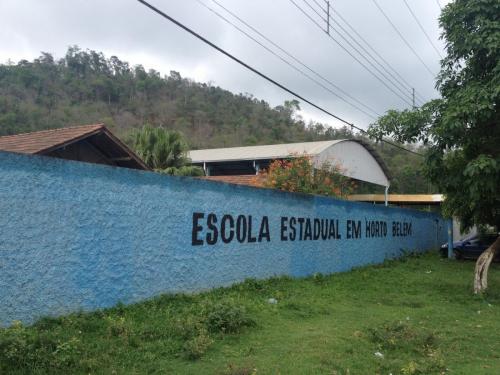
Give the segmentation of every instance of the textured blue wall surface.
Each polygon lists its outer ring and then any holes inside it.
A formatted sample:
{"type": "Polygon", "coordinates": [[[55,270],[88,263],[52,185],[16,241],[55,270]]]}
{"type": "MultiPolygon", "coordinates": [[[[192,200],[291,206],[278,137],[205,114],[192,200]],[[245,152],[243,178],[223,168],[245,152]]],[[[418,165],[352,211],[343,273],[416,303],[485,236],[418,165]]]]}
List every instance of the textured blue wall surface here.
{"type": "MultiPolygon", "coordinates": [[[[446,226],[439,215],[410,210],[378,206],[186,178],[165,176],[153,173],[40,157],[0,152],[0,325],[6,325],[17,319],[29,324],[41,316],[110,307],[118,302],[131,303],[166,292],[190,292],[228,285],[250,277],[264,278],[276,275],[305,276],[316,272],[329,273],[338,272],[400,255],[402,250],[428,250],[446,241],[446,226]],[[216,214],[218,231],[224,214],[232,215],[235,229],[238,215],[252,216],[252,232],[257,242],[238,242],[235,231],[231,242],[223,243],[220,233],[214,246],[206,243],[214,238],[207,222],[209,213],[216,214]],[[338,238],[300,240],[296,222],[296,241],[291,241],[290,217],[330,219],[338,220],[338,238]],[[387,225],[387,236],[366,238],[366,220],[384,221],[387,225]],[[360,224],[360,238],[348,238],[348,219],[360,224]],[[411,224],[411,234],[402,224],[398,236],[393,237],[393,222],[411,224]],[[269,232],[263,223],[262,243],[258,241],[258,233],[265,216],[268,220],[269,232]],[[285,236],[288,241],[282,240],[282,216],[287,218],[285,236]],[[193,213],[201,213],[205,216],[193,225],[193,213]],[[203,241],[203,245],[193,245],[193,226],[195,239],[203,241]]],[[[231,237],[231,219],[226,216],[225,240],[231,237]]]]}

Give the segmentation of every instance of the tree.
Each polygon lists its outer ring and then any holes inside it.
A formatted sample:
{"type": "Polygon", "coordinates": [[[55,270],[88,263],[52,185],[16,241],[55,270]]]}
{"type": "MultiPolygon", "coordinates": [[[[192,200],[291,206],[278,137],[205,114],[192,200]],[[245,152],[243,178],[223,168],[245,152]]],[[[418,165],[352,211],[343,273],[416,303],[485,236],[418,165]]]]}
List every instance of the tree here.
{"type": "MultiPolygon", "coordinates": [[[[161,77],[155,70],[147,70],[141,65],[132,66],[115,56],[107,58],[101,52],[81,49],[77,46],[71,46],[63,58],[57,59],[46,52],[32,62],[23,60],[16,64],[0,64],[0,136],[32,131],[63,127],[69,124],[104,123],[111,127],[116,135],[133,146],[135,133],[130,131],[146,123],[163,126],[167,129],[181,131],[189,141],[191,148],[205,148],[329,140],[351,138],[356,136],[349,127],[333,128],[321,123],[310,121],[306,124],[299,114],[300,106],[298,101],[290,100],[273,108],[268,103],[249,94],[235,94],[211,84],[198,83],[173,71],[167,76],[161,77]]],[[[419,177],[419,163],[406,157],[402,151],[373,143],[374,148],[380,152],[392,173],[391,191],[403,193],[420,192],[429,185],[420,178],[416,183],[409,178],[413,175],[419,177]]],[[[375,192],[372,185],[369,192],[375,192]]]]}
{"type": "Polygon", "coordinates": [[[146,125],[142,129],[135,134],[134,147],[137,153],[149,167],[158,172],[172,175],[193,176],[200,176],[204,174],[201,168],[188,165],[191,162],[187,156],[188,146],[181,133],[176,131],[169,131],[161,127],[156,128],[146,125]]]}
{"type": "Polygon", "coordinates": [[[354,184],[351,180],[343,175],[341,167],[326,161],[316,165],[310,156],[305,155],[295,156],[292,155],[289,159],[283,160],[276,160],[271,163],[269,168],[256,177],[254,185],[258,185],[293,192],[328,196],[340,198],[346,197],[352,191],[354,184]]]}
{"type": "MultiPolygon", "coordinates": [[[[370,127],[371,134],[378,139],[384,136],[391,136],[400,142],[421,142],[429,147],[426,156],[426,174],[446,197],[443,208],[447,216],[456,216],[462,221],[462,230],[473,225],[487,225],[499,228],[500,224],[500,84],[500,2],[496,0],[456,0],[445,7],[440,17],[440,25],[443,30],[442,38],[446,41],[447,56],[441,61],[441,68],[436,85],[443,98],[428,102],[419,109],[399,111],[391,110],[370,127]]],[[[481,255],[476,264],[474,290],[477,294],[487,288],[487,271],[492,259],[500,248],[500,240],[498,240],[481,255]]]]}

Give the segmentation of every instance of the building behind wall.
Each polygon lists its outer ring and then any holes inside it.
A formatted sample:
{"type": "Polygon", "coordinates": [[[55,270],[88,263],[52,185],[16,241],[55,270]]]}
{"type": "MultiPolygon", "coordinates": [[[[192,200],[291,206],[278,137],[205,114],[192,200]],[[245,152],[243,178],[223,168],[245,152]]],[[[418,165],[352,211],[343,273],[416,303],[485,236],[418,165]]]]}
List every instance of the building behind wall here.
{"type": "Polygon", "coordinates": [[[0,137],[0,150],[4,151],[45,156],[78,161],[136,169],[149,170],[148,166],[129,148],[115,136],[102,124],[94,124],[73,127],[54,129],[0,137]]]}
{"type": "Polygon", "coordinates": [[[341,166],[343,175],[354,179],[382,186],[388,189],[390,184],[390,174],[383,160],[369,144],[360,140],[334,140],[330,141],[309,142],[271,145],[195,150],[188,152],[193,165],[202,167],[210,179],[246,184],[250,181],[249,176],[258,174],[260,170],[266,169],[273,160],[282,160],[304,155],[311,157],[314,163],[319,164],[326,162],[341,166]]]}
{"type": "MultiPolygon", "coordinates": [[[[409,208],[418,209],[431,212],[441,213],[441,207],[444,200],[444,195],[440,194],[389,194],[387,198],[388,204],[394,206],[405,208],[409,208]]],[[[375,204],[384,204],[385,198],[383,194],[355,194],[348,197],[348,199],[352,201],[363,202],[375,204]]],[[[464,238],[478,233],[478,228],[475,226],[468,230],[462,233],[460,229],[460,222],[455,216],[453,219],[453,239],[456,240],[464,238]]]]}

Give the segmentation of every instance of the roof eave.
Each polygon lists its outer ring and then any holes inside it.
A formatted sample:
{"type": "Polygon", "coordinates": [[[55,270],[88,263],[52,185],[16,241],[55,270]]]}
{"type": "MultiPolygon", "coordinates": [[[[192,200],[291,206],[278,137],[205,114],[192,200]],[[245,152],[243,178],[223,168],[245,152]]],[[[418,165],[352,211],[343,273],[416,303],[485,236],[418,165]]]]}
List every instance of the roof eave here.
{"type": "MultiPolygon", "coordinates": [[[[191,163],[222,163],[226,162],[243,161],[265,160],[272,160],[281,159],[292,158],[293,156],[294,155],[286,154],[288,155],[283,155],[259,157],[247,158],[225,159],[218,159],[202,160],[204,159],[195,160],[191,158],[191,163]]],[[[310,156],[314,156],[310,154],[305,154],[303,155],[310,156]]]]}
{"type": "Polygon", "coordinates": [[[102,127],[93,130],[79,136],[63,142],[39,150],[35,152],[33,152],[33,154],[42,155],[46,153],[49,153],[60,148],[65,147],[80,141],[91,136],[98,134],[103,131],[105,127],[103,124],[102,127]]]}
{"type": "Polygon", "coordinates": [[[121,147],[131,158],[147,171],[152,171],[152,169],[140,158],[125,144],[119,139],[116,137],[103,125],[102,131],[105,134],[121,147]]]}
{"type": "Polygon", "coordinates": [[[104,134],[120,147],[125,153],[141,167],[145,170],[149,171],[153,170],[147,166],[130,148],[119,139],[110,132],[104,124],[96,124],[100,127],[76,137],[71,139],[36,151],[31,154],[43,155],[64,147],[66,147],[82,140],[98,134],[104,134]]]}

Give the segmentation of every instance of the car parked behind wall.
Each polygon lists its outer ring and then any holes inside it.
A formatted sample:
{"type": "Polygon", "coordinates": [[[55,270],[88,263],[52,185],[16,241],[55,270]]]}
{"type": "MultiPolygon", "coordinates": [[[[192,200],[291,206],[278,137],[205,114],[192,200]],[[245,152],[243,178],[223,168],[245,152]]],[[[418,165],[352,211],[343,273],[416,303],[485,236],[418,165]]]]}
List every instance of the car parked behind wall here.
{"type": "MultiPolygon", "coordinates": [[[[453,251],[456,259],[477,259],[498,237],[498,233],[494,233],[492,234],[476,234],[455,242],[453,244],[453,251]]],[[[440,249],[441,257],[447,257],[448,248],[448,244],[443,244],[440,249]]],[[[497,254],[494,260],[496,261],[500,261],[500,253],[497,254]]]]}

